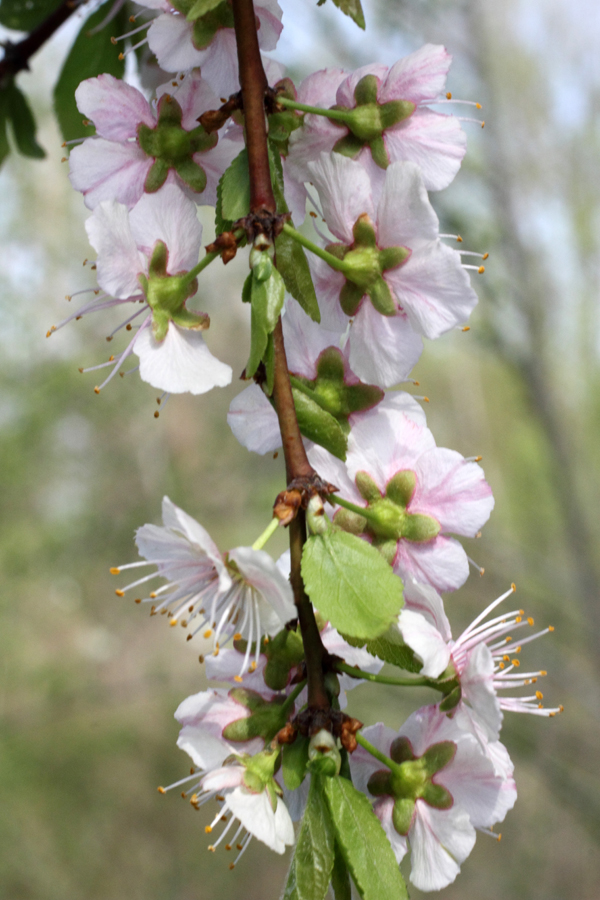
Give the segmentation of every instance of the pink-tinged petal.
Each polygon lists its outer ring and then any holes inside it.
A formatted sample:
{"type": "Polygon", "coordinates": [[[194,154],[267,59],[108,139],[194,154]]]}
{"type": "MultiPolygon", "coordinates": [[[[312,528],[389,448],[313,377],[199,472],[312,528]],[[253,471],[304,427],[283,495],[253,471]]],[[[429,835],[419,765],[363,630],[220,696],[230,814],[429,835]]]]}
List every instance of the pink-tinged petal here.
{"type": "Polygon", "coordinates": [[[250,451],[263,455],[276,450],[281,446],[281,436],[276,412],[260,387],[256,384],[252,384],[231,401],[227,418],[227,422],[237,440],[250,451]]]}
{"type": "Polygon", "coordinates": [[[460,865],[470,853],[475,843],[476,834],[466,811],[453,807],[448,810],[439,810],[428,806],[419,799],[416,805],[416,814],[409,835],[409,841],[411,849],[411,869],[410,880],[418,888],[424,891],[439,890],[454,881],[460,870],[460,865]]]}
{"type": "Polygon", "coordinates": [[[287,846],[293,845],[295,839],[293,824],[288,811],[281,799],[277,799],[277,809],[273,811],[268,794],[265,789],[259,794],[250,793],[243,787],[239,787],[227,795],[226,805],[245,828],[249,832],[279,854],[283,854],[287,846]]]}
{"type": "Polygon", "coordinates": [[[207,49],[202,52],[202,74],[219,93],[219,95],[225,98],[240,89],[236,43],[234,30],[226,28],[218,30],[213,40],[207,49]]]}
{"type": "MultiPolygon", "coordinates": [[[[310,463],[320,475],[324,479],[338,488],[340,495],[354,503],[364,506],[365,502],[358,491],[354,482],[351,478],[345,464],[340,460],[334,457],[323,448],[317,445],[312,445],[307,452],[310,463]]],[[[335,495],[330,495],[329,501],[335,505],[335,495]]]]}
{"type": "Polygon", "coordinates": [[[178,707],[174,715],[177,721],[184,725],[195,725],[199,727],[206,727],[207,731],[212,732],[220,736],[223,729],[231,722],[248,716],[250,712],[247,708],[237,703],[224,691],[209,690],[197,693],[186,698],[178,707]]]}
{"type": "Polygon", "coordinates": [[[328,155],[323,152],[316,162],[310,163],[308,167],[313,182],[318,189],[323,208],[323,212],[327,225],[334,235],[346,244],[351,245],[354,240],[352,229],[360,215],[366,213],[375,221],[375,211],[371,185],[367,174],[359,163],[337,153],[328,155]]]}
{"type": "Polygon", "coordinates": [[[139,248],[144,250],[149,257],[156,241],[161,240],[166,244],[168,251],[168,273],[174,274],[184,271],[188,271],[197,264],[202,239],[202,226],[198,220],[196,206],[174,185],[166,184],[157,194],[145,194],[130,213],[131,230],[139,248]]]}
{"type": "Polygon", "coordinates": [[[493,686],[494,662],[492,655],[486,644],[480,642],[468,654],[466,668],[460,674],[460,681],[462,693],[462,699],[468,703],[477,715],[480,723],[483,727],[488,741],[498,741],[503,715],[493,686]]]}
{"type": "Polygon", "coordinates": [[[446,668],[450,659],[450,651],[446,642],[435,626],[428,621],[421,614],[405,608],[399,613],[398,627],[406,644],[411,648],[422,662],[421,674],[428,677],[437,678],[446,668]]]}
{"type": "Polygon", "coordinates": [[[348,129],[344,126],[340,126],[321,116],[307,114],[304,127],[297,129],[290,137],[288,161],[289,173],[300,183],[313,180],[308,166],[320,158],[321,153],[331,153],[336,142],[348,133],[348,129]],[[313,120],[319,120],[318,127],[312,124],[313,120]]]}
{"type": "Polygon", "coordinates": [[[471,735],[465,733],[458,743],[454,760],[434,777],[435,781],[443,785],[450,791],[456,804],[466,811],[474,827],[489,827],[504,819],[506,812],[516,803],[516,791],[513,786],[512,779],[507,783],[495,773],[494,764],[484,753],[477,739],[471,735]]]}
{"type": "Polygon", "coordinates": [[[477,296],[470,284],[468,274],[462,266],[459,254],[437,240],[414,250],[411,256],[403,266],[398,269],[388,270],[385,274],[386,280],[393,290],[400,305],[406,312],[414,329],[430,339],[436,339],[455,326],[465,324],[477,302],[477,296]]]}
{"type": "Polygon", "coordinates": [[[220,768],[208,773],[202,780],[201,784],[203,791],[209,792],[214,791],[219,792],[230,789],[234,790],[243,784],[243,778],[245,771],[244,766],[232,765],[228,765],[220,768]]]}
{"type": "Polygon", "coordinates": [[[483,470],[477,463],[465,460],[460,454],[453,450],[445,448],[436,448],[422,455],[416,466],[417,482],[414,494],[409,505],[409,511],[413,513],[420,512],[429,514],[438,520],[443,531],[473,537],[487,521],[494,506],[494,500],[491,489],[485,479],[483,470]]]}
{"type": "Polygon", "coordinates": [[[273,85],[282,79],[286,73],[286,67],[281,63],[271,58],[264,54],[261,54],[264,69],[269,85],[273,85]]]}
{"type": "Polygon", "coordinates": [[[128,211],[124,205],[113,201],[104,201],[97,206],[92,216],[86,221],[85,225],[90,243],[97,253],[97,270],[98,284],[108,294],[121,300],[141,292],[137,274],[147,271],[147,261],[137,248],[131,229],[128,211]]]}
{"type": "Polygon", "coordinates": [[[406,246],[412,249],[423,241],[436,241],[439,233],[439,222],[427,195],[419,166],[405,161],[391,164],[386,171],[385,184],[377,215],[378,243],[380,247],[399,246],[406,246]]]}
{"type": "Polygon", "coordinates": [[[453,539],[439,535],[434,540],[426,543],[414,543],[404,540],[399,541],[398,549],[393,565],[394,571],[403,578],[409,576],[422,584],[429,584],[438,591],[452,591],[464,584],[470,572],[466,554],[460,543],[453,539]]]}
{"type": "Polygon", "coordinates": [[[255,9],[256,15],[259,21],[258,36],[260,48],[264,51],[269,51],[275,49],[279,39],[283,26],[281,21],[282,17],[282,10],[277,0],[259,0],[255,4],[255,9]]]}
{"type": "Polygon", "coordinates": [[[351,368],[363,382],[388,388],[406,379],[416,364],[422,352],[422,339],[411,327],[407,316],[401,313],[393,317],[383,316],[375,310],[371,303],[364,300],[353,322],[350,333],[350,351],[349,356],[351,368]]]}
{"type": "Polygon", "coordinates": [[[398,471],[414,468],[421,455],[436,445],[431,432],[397,411],[384,408],[380,405],[367,414],[354,426],[349,437],[347,465],[349,477],[354,480],[358,471],[367,472],[376,483],[383,495],[390,480],[398,471]]]}
{"type": "Polygon", "coordinates": [[[89,138],[80,145],[73,148],[69,156],[70,173],[69,177],[73,187],[83,193],[85,205],[90,209],[94,209],[99,203],[109,200],[115,200],[131,209],[143,195],[146,176],[152,164],[152,160],[133,142],[122,144],[100,138],[89,138]]]}
{"type": "MultiPolygon", "coordinates": [[[[270,634],[274,634],[289,621],[295,617],[296,613],[291,586],[267,552],[247,547],[239,547],[230,551],[229,558],[236,563],[241,573],[250,584],[255,592],[259,592],[265,603],[271,609],[265,610],[264,619],[265,628],[267,617],[271,626],[270,634]],[[275,617],[267,615],[271,611],[275,613],[275,617]]],[[[261,608],[261,623],[263,620],[263,612],[261,608]]]]}
{"type": "Polygon", "coordinates": [[[299,180],[294,177],[291,171],[288,157],[282,158],[282,162],[284,185],[284,193],[286,201],[294,223],[297,227],[301,226],[304,221],[306,214],[306,209],[307,193],[302,180],[299,180]]]}
{"type": "Polygon", "coordinates": [[[459,169],[466,152],[467,138],[457,118],[424,108],[416,110],[411,117],[386,130],[384,140],[391,164],[399,160],[411,161],[419,166],[425,186],[429,191],[437,191],[445,188],[451,183],[459,169]]]}
{"type": "Polygon", "coordinates": [[[230,383],[232,378],[232,369],[214,357],[206,345],[200,332],[179,328],[171,322],[166,336],[163,341],[157,343],[149,327],[141,331],[134,345],[134,351],[140,359],[140,377],[154,387],[170,393],[183,393],[202,394],[216,386],[223,387],[230,383]]]}
{"type": "Polygon", "coordinates": [[[417,104],[431,102],[440,96],[445,89],[446,77],[453,58],[442,45],[426,44],[417,51],[401,59],[393,65],[379,93],[378,100],[382,103],[397,99],[406,99],[417,104]]]}
{"type": "Polygon", "coordinates": [[[156,56],[159,64],[166,72],[181,72],[186,71],[202,64],[205,55],[204,51],[197,51],[192,42],[192,24],[188,22],[184,16],[167,14],[159,16],[153,20],[148,31],[148,43],[152,51],[156,56]]]}
{"type": "Polygon", "coordinates": [[[389,840],[397,862],[400,863],[406,854],[408,847],[408,842],[406,836],[400,835],[396,830],[393,823],[392,817],[394,805],[394,798],[390,796],[385,796],[377,799],[373,807],[374,811],[379,819],[384,830],[389,840]]]}
{"type": "Polygon", "coordinates": [[[380,88],[388,73],[388,68],[382,64],[374,63],[359,68],[346,77],[338,87],[335,103],[344,106],[352,108],[356,107],[356,101],[354,95],[355,89],[361,79],[368,75],[373,75],[377,78],[380,88]]]}
{"type": "Polygon", "coordinates": [[[404,414],[410,419],[418,425],[426,427],[426,416],[420,404],[409,393],[402,391],[390,391],[385,394],[384,398],[378,405],[378,409],[382,411],[389,410],[404,414]]]}
{"type": "Polygon", "coordinates": [[[228,589],[231,585],[231,580],[228,574],[219,549],[206,530],[192,517],[165,496],[162,503],[162,517],[165,528],[179,532],[192,548],[197,548],[206,555],[219,574],[219,585],[222,591],[228,589]]]}
{"type": "Polygon", "coordinates": [[[407,578],[404,584],[404,596],[406,608],[419,613],[437,628],[444,641],[449,641],[452,637],[450,624],[444,610],[442,598],[430,585],[418,584],[413,578],[407,578]]]}
{"type": "Polygon", "coordinates": [[[94,123],[97,132],[101,137],[114,141],[123,141],[136,136],[138,124],[143,123],[152,128],[156,125],[156,118],[143,94],[135,88],[109,74],[103,74],[81,82],[75,93],[75,97],[79,111],[94,123]]]}
{"type": "Polygon", "coordinates": [[[288,369],[296,375],[311,380],[316,377],[316,364],[321,352],[330,347],[340,347],[341,331],[330,331],[315,322],[305,313],[297,302],[291,300],[286,307],[286,312],[283,318],[283,330],[286,347],[288,369]]]}
{"type": "Polygon", "coordinates": [[[340,294],[345,282],[344,276],[315,255],[307,253],[310,268],[321,315],[321,327],[341,333],[347,328],[349,319],[342,310],[339,301],[340,294]]]}
{"type": "MultiPolygon", "coordinates": [[[[205,668],[206,676],[209,681],[215,681],[226,682],[240,686],[239,677],[245,655],[233,649],[223,647],[216,656],[212,654],[205,657],[205,668]]],[[[242,676],[241,687],[256,691],[269,699],[274,696],[274,692],[266,685],[263,675],[267,660],[261,653],[256,670],[245,672],[242,676]]]]}
{"type": "Polygon", "coordinates": [[[182,127],[189,132],[198,126],[198,118],[201,114],[210,109],[217,109],[222,103],[210,84],[201,75],[199,71],[195,70],[186,75],[175,90],[171,81],[167,82],[156,89],[156,95],[157,101],[164,94],[169,94],[176,100],[182,110],[182,127]]]}
{"type": "Polygon", "coordinates": [[[177,741],[177,746],[188,754],[196,766],[203,770],[209,771],[222,765],[225,760],[234,750],[232,746],[225,741],[208,732],[204,729],[195,725],[185,725],[180,732],[177,741]]]}
{"type": "MultiPolygon", "coordinates": [[[[306,77],[298,87],[298,101],[307,105],[321,107],[327,109],[336,104],[336,97],[339,86],[344,81],[348,74],[343,68],[327,68],[313,73],[306,77]]],[[[316,124],[315,120],[320,121],[322,117],[315,117],[309,121],[316,124]]]]}

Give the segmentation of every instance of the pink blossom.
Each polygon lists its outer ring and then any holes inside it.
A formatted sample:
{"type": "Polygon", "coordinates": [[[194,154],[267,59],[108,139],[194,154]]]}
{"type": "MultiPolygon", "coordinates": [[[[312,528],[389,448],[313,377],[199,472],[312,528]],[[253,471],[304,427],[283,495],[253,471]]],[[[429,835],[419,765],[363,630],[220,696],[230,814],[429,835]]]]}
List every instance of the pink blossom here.
{"type": "Polygon", "coordinates": [[[402,413],[378,406],[354,425],[349,439],[346,465],[315,445],[308,453],[311,463],[323,478],[340,488],[338,496],[365,510],[365,518],[343,509],[336,512],[334,521],[358,533],[363,532],[380,549],[400,577],[431,585],[438,590],[455,590],[467,579],[468,559],[460,543],[446,534],[451,533],[473,537],[487,520],[494,505],[492,493],[481,468],[455,451],[436,447],[432,433],[402,413]]]}
{"type": "Polygon", "coordinates": [[[97,136],[89,138],[70,152],[70,179],[73,187],[83,193],[86,206],[92,210],[103,200],[116,200],[131,209],[146,191],[155,192],[165,183],[175,183],[189,193],[196,202],[212,205],[216,204],[216,187],[221,176],[239,151],[239,144],[225,137],[206,134],[196,120],[204,111],[220,107],[220,100],[199,73],[193,72],[174,88],[171,83],[158,89],[156,105],[150,105],[141,92],[107,73],[82,82],[76,92],[77,108],[96,125],[97,136]]]}
{"type": "Polygon", "coordinates": [[[349,362],[354,372],[365,381],[387,387],[405,379],[421,353],[420,334],[434,340],[452,328],[466,322],[477,300],[458,252],[440,242],[438,219],[428,200],[418,167],[412,163],[394,163],[386,171],[381,193],[374,191],[368,175],[358,163],[336,154],[329,156],[323,155],[309,167],[319,192],[327,225],[342,245],[333,244],[328,247],[341,261],[339,270],[320,260],[312,265],[324,326],[340,328],[351,318],[349,362]]]}
{"type": "Polygon", "coordinates": [[[399,862],[411,847],[411,882],[421,890],[438,890],[454,881],[462,863],[473,849],[477,828],[487,831],[497,822],[502,821],[516,801],[516,788],[511,774],[499,775],[475,738],[461,729],[433,705],[414,712],[397,733],[380,723],[362,731],[364,737],[393,762],[392,772],[360,745],[350,758],[353,782],[357,788],[376,798],[374,807],[399,862]]]}
{"type": "MultiPolygon", "coordinates": [[[[225,0],[207,14],[193,21],[188,21],[187,16],[193,5],[193,0],[142,0],[142,5],[161,12],[152,22],[148,31],[148,43],[160,66],[168,72],[185,72],[200,65],[204,77],[225,97],[239,89],[238,62],[231,6],[225,0]]],[[[254,5],[258,28],[258,37],[261,50],[274,50],[282,29],[281,19],[282,13],[277,0],[256,0],[254,5]]]]}
{"type": "Polygon", "coordinates": [[[380,130],[383,152],[380,158],[366,139],[362,147],[358,141],[355,148],[344,147],[344,140],[352,137],[351,127],[339,120],[332,120],[322,115],[306,114],[303,127],[291,136],[289,161],[292,174],[299,181],[311,180],[309,165],[322,152],[329,152],[339,148],[340,152],[353,153],[353,157],[366,169],[373,180],[381,181],[386,165],[399,161],[412,161],[420,167],[427,190],[440,190],[448,186],[458,171],[466,150],[466,138],[457,118],[432,111],[428,106],[439,101],[445,89],[446,77],[452,58],[442,46],[427,44],[416,52],[400,60],[390,68],[377,64],[365,66],[350,74],[340,69],[328,69],[312,74],[298,88],[298,102],[327,109],[334,106],[352,110],[357,108],[356,88],[368,75],[374,79],[373,109],[391,101],[408,101],[403,119],[380,130]]]}

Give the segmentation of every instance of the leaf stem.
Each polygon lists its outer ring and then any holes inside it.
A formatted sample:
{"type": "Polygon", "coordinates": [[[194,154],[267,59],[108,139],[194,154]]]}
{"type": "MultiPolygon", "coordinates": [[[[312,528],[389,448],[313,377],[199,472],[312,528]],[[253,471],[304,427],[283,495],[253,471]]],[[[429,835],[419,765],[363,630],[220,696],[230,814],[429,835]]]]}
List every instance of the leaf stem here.
{"type": "Polygon", "coordinates": [[[420,686],[435,687],[435,683],[432,683],[431,679],[424,677],[407,678],[373,674],[359,669],[342,662],[336,662],[336,668],[340,671],[354,677],[376,683],[400,686],[420,686]]]}
{"type": "Polygon", "coordinates": [[[262,550],[262,549],[275,532],[279,524],[279,519],[274,517],[267,527],[259,537],[252,545],[252,550],[262,550]]]}
{"type": "Polygon", "coordinates": [[[378,516],[367,507],[361,507],[335,494],[336,495],[332,495],[332,502],[350,511],[355,513],[368,520],[379,521],[378,516]]]}
{"type": "Polygon", "coordinates": [[[300,682],[299,682],[288,696],[285,701],[282,705],[282,709],[285,713],[289,710],[307,683],[306,679],[304,679],[300,682]]]}
{"type": "Polygon", "coordinates": [[[303,112],[313,114],[324,116],[333,120],[338,120],[346,124],[348,116],[346,112],[342,110],[328,109],[307,105],[285,97],[280,95],[277,99],[278,105],[303,112]]]}
{"type": "Polygon", "coordinates": [[[195,279],[200,273],[206,267],[216,258],[220,255],[220,251],[214,251],[209,253],[194,267],[183,277],[184,283],[189,283],[195,279]]]}
{"type": "Polygon", "coordinates": [[[311,252],[318,256],[330,265],[334,269],[343,273],[348,269],[347,265],[332,254],[320,247],[287,223],[283,227],[283,231],[311,252]]]}
{"type": "Polygon", "coordinates": [[[370,754],[392,771],[396,771],[400,768],[396,763],[379,750],[365,738],[361,731],[358,731],[355,735],[357,743],[370,754]]]}

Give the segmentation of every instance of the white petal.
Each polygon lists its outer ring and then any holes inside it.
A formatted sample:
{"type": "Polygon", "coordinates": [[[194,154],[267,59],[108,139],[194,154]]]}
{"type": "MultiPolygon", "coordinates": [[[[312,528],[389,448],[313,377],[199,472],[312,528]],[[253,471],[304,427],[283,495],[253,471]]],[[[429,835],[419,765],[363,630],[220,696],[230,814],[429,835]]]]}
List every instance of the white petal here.
{"type": "Polygon", "coordinates": [[[322,153],[317,161],[309,164],[308,168],[311,174],[311,178],[318,190],[322,202],[324,216],[331,231],[342,241],[348,245],[352,244],[354,240],[352,229],[360,214],[367,213],[375,223],[375,211],[371,185],[367,174],[360,164],[340,154],[328,154],[322,153]]]}
{"type": "Polygon", "coordinates": [[[147,271],[147,263],[144,257],[138,250],[131,231],[128,211],[125,206],[114,201],[103,201],[95,210],[92,216],[86,221],[85,225],[90,243],[97,252],[97,273],[99,285],[111,296],[123,299],[142,292],[138,279],[138,274],[147,271]]]}
{"type": "Polygon", "coordinates": [[[159,64],[166,72],[175,72],[186,71],[202,64],[206,52],[196,50],[192,42],[192,25],[186,20],[185,16],[168,14],[159,16],[153,20],[148,31],[148,43],[152,51],[156,56],[159,64]]]}
{"type": "Polygon", "coordinates": [[[384,141],[391,163],[401,160],[411,161],[419,166],[425,187],[430,191],[442,190],[450,184],[458,171],[466,151],[467,138],[457,118],[425,109],[417,109],[411,117],[384,132],[384,141]]]}
{"type": "Polygon", "coordinates": [[[131,212],[130,217],[132,233],[139,247],[150,257],[156,240],[161,240],[166,244],[168,251],[168,262],[167,269],[170,274],[188,271],[197,264],[202,238],[202,226],[198,220],[195,204],[187,198],[177,186],[167,183],[158,193],[145,194],[131,212]]]}
{"type": "Polygon", "coordinates": [[[378,243],[380,247],[401,246],[413,247],[415,242],[436,240],[439,233],[439,224],[437,216],[429,202],[419,167],[411,162],[395,162],[387,168],[382,198],[379,204],[377,216],[378,236],[378,243]]]}
{"type": "Polygon", "coordinates": [[[425,413],[419,403],[415,400],[413,396],[403,391],[388,391],[383,399],[377,407],[381,410],[392,409],[404,414],[418,425],[423,426],[427,425],[425,413]]]}
{"type": "Polygon", "coordinates": [[[276,808],[282,807],[278,814],[273,811],[267,792],[263,791],[259,794],[251,793],[240,786],[227,795],[227,805],[234,815],[244,826],[248,831],[280,855],[285,852],[285,847],[294,843],[294,833],[292,821],[282,800],[278,799],[276,808]]]}
{"type": "Polygon", "coordinates": [[[193,725],[185,725],[181,730],[177,742],[177,746],[188,754],[196,766],[203,770],[210,770],[220,767],[228,756],[234,751],[231,745],[200,727],[193,725]]]}
{"type": "Polygon", "coordinates": [[[114,141],[124,141],[137,135],[137,127],[141,122],[151,128],[155,127],[156,121],[148,102],[140,91],[123,81],[109,74],[104,73],[94,78],[90,78],[80,83],[75,93],[75,97],[78,108],[85,117],[93,121],[99,136],[114,141]]]}
{"type": "Polygon", "coordinates": [[[431,101],[439,97],[444,90],[446,81],[446,76],[452,61],[452,57],[442,45],[427,44],[413,53],[399,60],[390,70],[385,82],[380,91],[379,102],[383,103],[395,99],[407,99],[417,103],[431,101]]]}
{"type": "Polygon", "coordinates": [[[412,328],[406,315],[400,313],[394,317],[383,316],[375,310],[370,301],[364,299],[350,329],[350,365],[359,378],[365,382],[385,388],[391,387],[406,379],[416,364],[422,352],[422,339],[412,328]]]}
{"type": "Polygon", "coordinates": [[[460,681],[463,699],[468,702],[477,715],[485,730],[487,739],[493,741],[498,741],[502,718],[500,703],[493,688],[494,662],[490,651],[486,644],[482,643],[475,646],[468,654],[467,666],[464,671],[460,673],[460,681]]]}
{"type": "Polygon", "coordinates": [[[252,384],[238,395],[231,402],[227,416],[227,422],[237,440],[250,451],[263,455],[276,450],[281,447],[281,437],[277,415],[271,404],[261,388],[256,384],[252,384]]]}
{"type": "Polygon", "coordinates": [[[439,890],[454,881],[460,870],[460,865],[470,853],[475,843],[476,833],[465,811],[455,807],[448,810],[440,810],[432,808],[422,801],[417,799],[415,819],[408,836],[411,849],[411,869],[410,880],[415,886],[424,891],[439,890]]]}
{"type": "Polygon", "coordinates": [[[163,522],[166,528],[180,532],[189,543],[206,555],[219,574],[219,583],[221,590],[227,590],[231,585],[231,580],[228,574],[221,554],[217,546],[208,533],[197,521],[165,496],[162,503],[162,514],[163,522]]]}
{"type": "Polygon", "coordinates": [[[69,157],[70,173],[69,177],[73,187],[83,193],[85,205],[92,210],[102,201],[115,200],[131,209],[143,195],[146,176],[152,164],[152,160],[134,143],[120,144],[100,138],[90,138],[72,149],[69,157]]]}
{"type": "Polygon", "coordinates": [[[421,670],[422,675],[434,678],[438,677],[446,668],[450,659],[450,651],[442,636],[437,629],[420,614],[405,608],[399,613],[398,627],[406,644],[414,651],[423,664],[421,670]]]}
{"type": "Polygon", "coordinates": [[[294,300],[287,303],[285,315],[282,320],[288,366],[289,370],[296,375],[311,380],[316,377],[316,363],[322,351],[331,346],[340,348],[341,331],[330,331],[312,320],[294,300]]]}
{"type": "Polygon", "coordinates": [[[261,550],[254,550],[249,547],[239,547],[230,551],[229,558],[237,564],[243,576],[253,589],[257,591],[267,606],[266,610],[260,609],[261,621],[266,625],[268,620],[270,624],[269,634],[273,634],[297,615],[291,587],[269,554],[261,550]],[[276,615],[276,619],[271,615],[273,611],[276,615]]]}
{"type": "Polygon", "coordinates": [[[436,627],[445,641],[450,641],[452,637],[450,624],[444,610],[443,601],[440,595],[431,586],[417,583],[413,578],[406,578],[404,585],[404,596],[406,608],[418,612],[436,627]]]}
{"type": "Polygon", "coordinates": [[[438,520],[444,532],[452,532],[470,537],[474,536],[487,521],[494,506],[494,500],[491,489],[485,479],[483,470],[477,463],[465,460],[458,452],[445,448],[435,448],[423,454],[416,465],[417,485],[409,506],[409,511],[427,513],[438,520]]]}
{"type": "Polygon", "coordinates": [[[222,387],[228,385],[233,377],[231,368],[214,357],[206,345],[200,332],[179,328],[171,322],[166,336],[163,341],[157,343],[149,327],[141,331],[134,345],[134,351],[140,359],[140,377],[154,387],[172,393],[189,392],[193,394],[202,394],[217,386],[222,387]]]}
{"type": "Polygon", "coordinates": [[[469,566],[466,554],[460,543],[453,539],[438,535],[434,540],[426,543],[415,543],[404,540],[399,541],[397,553],[393,565],[394,570],[403,578],[411,577],[422,584],[429,584],[439,592],[457,590],[466,580],[469,573],[469,566]]]}

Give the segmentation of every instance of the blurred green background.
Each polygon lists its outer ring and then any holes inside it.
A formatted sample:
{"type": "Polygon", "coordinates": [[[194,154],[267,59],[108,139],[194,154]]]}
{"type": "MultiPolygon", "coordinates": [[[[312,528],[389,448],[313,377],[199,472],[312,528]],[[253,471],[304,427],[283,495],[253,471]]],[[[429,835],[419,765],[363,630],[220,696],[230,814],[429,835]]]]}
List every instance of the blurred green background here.
{"type": "MultiPolygon", "coordinates": [[[[158,522],[163,493],[201,520],[223,548],[251,542],[267,523],[273,498],[282,486],[282,461],[252,456],[236,444],[224,418],[238,385],[198,398],[172,397],[157,420],[154,391],[136,377],[115,380],[97,397],[94,377],[76,370],[104,360],[111,316],[88,317],[45,340],[45,331],[71,311],[63,296],[90,285],[82,199],[71,190],[50,108],[50,85],[74,30],[69,25],[18,80],[33,100],[48,158],[37,163],[12,155],[0,173],[0,499],[1,617],[0,749],[0,897],[11,900],[200,900],[209,897],[270,900],[279,896],[288,862],[255,843],[232,874],[226,853],[208,854],[203,815],[173,795],[160,796],[155,789],[186,774],[189,759],[177,749],[173,712],[182,698],[205,687],[198,646],[130,602],[116,597],[108,567],[136,559],[133,530],[145,522],[158,522]]],[[[426,41],[445,44],[456,57],[448,84],[455,97],[481,101],[486,129],[467,123],[470,153],[452,188],[432,198],[445,230],[462,234],[465,248],[490,252],[486,274],[475,278],[481,301],[467,333],[455,332],[427,347],[416,372],[436,441],[468,455],[480,454],[497,506],[480,540],[463,542],[484,571],[446,602],[455,633],[514,580],[519,602],[540,626],[554,624],[555,634],[528,647],[526,667],[548,669],[543,688],[548,705],[565,704],[565,714],[552,720],[513,715],[506,718],[503,739],[515,761],[519,801],[502,826],[501,843],[481,835],[457,882],[442,893],[446,899],[598,900],[600,877],[599,681],[600,673],[599,373],[600,107],[600,9],[590,0],[411,0],[366,0],[366,37],[330,4],[319,10],[308,0],[282,0],[286,29],[277,53],[297,78],[326,65],[356,66],[376,59],[390,64],[426,41]]],[[[245,260],[207,269],[200,305],[211,314],[210,347],[239,373],[247,350],[247,311],[238,301],[245,260]]],[[[370,724],[383,718],[395,727],[430,694],[360,687],[351,694],[350,711],[370,724]]],[[[283,534],[271,549],[283,549],[283,534]]]]}

